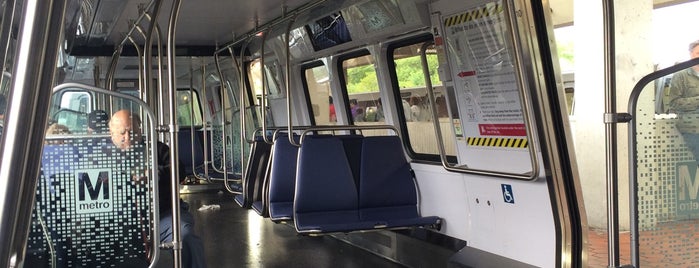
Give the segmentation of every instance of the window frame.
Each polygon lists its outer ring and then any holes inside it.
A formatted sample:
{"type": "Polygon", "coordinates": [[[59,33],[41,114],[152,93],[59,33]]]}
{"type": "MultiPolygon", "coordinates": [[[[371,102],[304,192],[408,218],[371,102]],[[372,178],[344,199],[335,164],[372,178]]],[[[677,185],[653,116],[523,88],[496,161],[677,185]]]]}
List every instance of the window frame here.
{"type": "MultiPolygon", "coordinates": [[[[422,162],[432,164],[437,164],[441,165],[441,158],[439,154],[435,154],[419,153],[414,150],[410,142],[410,134],[408,130],[407,123],[403,106],[400,100],[402,100],[399,83],[396,70],[396,65],[394,59],[394,51],[403,47],[434,41],[432,34],[424,34],[392,42],[386,46],[386,50],[385,59],[387,63],[389,72],[388,76],[391,82],[392,87],[390,92],[394,97],[394,104],[397,110],[398,126],[401,132],[403,144],[407,151],[409,157],[416,162],[422,162]]],[[[447,161],[450,163],[457,163],[457,157],[453,155],[447,155],[447,161]]],[[[445,98],[449,97],[445,90],[445,98]]],[[[436,138],[434,142],[438,142],[436,138]]],[[[448,132],[452,135],[454,133],[448,132]]]]}
{"type": "MultiPolygon", "coordinates": [[[[344,71],[343,62],[349,59],[357,58],[367,56],[373,57],[369,50],[365,49],[362,49],[354,51],[339,56],[336,63],[336,67],[338,71],[338,80],[341,86],[342,100],[345,108],[343,111],[348,119],[348,125],[356,125],[352,116],[350,108],[350,102],[348,90],[347,85],[346,75],[344,71]]],[[[376,70],[375,72],[378,81],[378,73],[376,70]]],[[[374,58],[374,64],[376,64],[377,58],[374,58]]],[[[336,115],[337,113],[337,106],[336,108],[336,115]]]]}
{"type": "MultiPolygon", "coordinates": [[[[200,124],[193,124],[183,125],[178,122],[177,121],[177,125],[180,127],[185,127],[190,128],[188,127],[194,126],[195,128],[199,128],[203,127],[204,117],[204,113],[203,113],[201,100],[198,91],[194,89],[191,89],[192,96],[196,96],[193,98],[195,98],[198,104],[198,111],[194,112],[198,112],[201,120],[202,121],[198,123],[200,124]]],[[[190,88],[178,88],[175,93],[177,94],[179,92],[184,92],[188,93],[190,92],[190,88]]],[[[196,116],[194,116],[195,121],[196,120],[196,116]]],[[[193,108],[189,110],[191,111],[193,108]]],[[[192,101],[191,99],[190,102],[192,101]]]]}
{"type": "MultiPolygon", "coordinates": [[[[329,67],[325,65],[322,61],[319,60],[310,62],[301,65],[300,69],[300,73],[301,79],[304,95],[304,100],[306,104],[306,109],[309,114],[309,122],[311,126],[317,126],[317,121],[316,123],[313,108],[313,104],[310,95],[308,82],[305,74],[308,70],[323,66],[325,66],[330,73],[329,67]]],[[[332,90],[332,88],[329,89],[332,90]]]]}

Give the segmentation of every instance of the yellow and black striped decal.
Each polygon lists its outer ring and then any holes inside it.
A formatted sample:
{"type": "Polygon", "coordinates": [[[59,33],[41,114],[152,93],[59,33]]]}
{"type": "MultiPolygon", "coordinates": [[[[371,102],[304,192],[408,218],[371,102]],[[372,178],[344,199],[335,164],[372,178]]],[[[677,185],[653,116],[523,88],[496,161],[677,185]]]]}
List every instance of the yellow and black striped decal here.
{"type": "Polygon", "coordinates": [[[466,139],[469,146],[497,147],[518,148],[527,148],[528,142],[526,138],[488,138],[470,137],[466,139]]]}
{"type": "Polygon", "coordinates": [[[486,17],[500,13],[503,11],[501,2],[496,4],[490,5],[477,9],[472,10],[467,12],[449,17],[445,19],[444,23],[446,27],[448,27],[460,24],[474,20],[486,17]]]}

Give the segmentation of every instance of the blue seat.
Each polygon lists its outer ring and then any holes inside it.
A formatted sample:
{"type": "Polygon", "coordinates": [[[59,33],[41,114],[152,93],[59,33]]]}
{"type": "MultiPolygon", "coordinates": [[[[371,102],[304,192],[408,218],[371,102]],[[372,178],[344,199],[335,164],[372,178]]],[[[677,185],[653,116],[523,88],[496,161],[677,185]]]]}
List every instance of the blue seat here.
{"type": "Polygon", "coordinates": [[[180,152],[179,158],[184,174],[180,174],[181,178],[191,175],[199,175],[203,169],[203,165],[205,164],[204,153],[203,135],[202,131],[194,130],[188,127],[184,128],[181,128],[178,133],[178,147],[180,152]]]}
{"type": "MultiPolygon", "coordinates": [[[[270,219],[275,222],[285,221],[293,219],[293,207],[296,177],[297,160],[298,152],[298,147],[292,145],[289,141],[288,134],[280,134],[275,141],[272,150],[272,156],[270,160],[269,191],[268,197],[269,199],[269,209],[270,219]]],[[[298,136],[295,135],[295,140],[298,141],[298,136]]]]}
{"type": "Polygon", "coordinates": [[[253,204],[258,203],[254,206],[259,210],[259,214],[263,214],[262,199],[263,201],[264,184],[267,171],[267,165],[270,157],[272,145],[266,143],[261,136],[257,136],[251,146],[251,150],[242,182],[243,188],[242,194],[238,195],[234,198],[237,204],[244,208],[253,208],[253,204]]]}
{"type": "Polygon", "coordinates": [[[408,227],[418,225],[436,225],[440,223],[439,217],[421,217],[418,210],[417,193],[411,168],[404,155],[400,138],[396,136],[377,136],[373,137],[365,137],[363,141],[360,173],[359,194],[359,216],[361,221],[377,221],[384,222],[387,228],[408,227]]]}
{"type": "Polygon", "coordinates": [[[419,215],[416,187],[410,166],[405,158],[399,136],[366,137],[356,136],[332,137],[319,137],[307,136],[299,150],[294,207],[294,219],[297,232],[304,234],[316,234],[373,230],[389,228],[406,228],[420,226],[440,228],[441,219],[435,216],[423,217],[419,215]]]}
{"type": "Polygon", "coordinates": [[[307,136],[299,150],[295,197],[294,202],[294,220],[297,233],[315,233],[340,232],[352,229],[359,218],[358,207],[358,197],[352,171],[346,156],[343,143],[338,137],[319,137],[307,136]]]}

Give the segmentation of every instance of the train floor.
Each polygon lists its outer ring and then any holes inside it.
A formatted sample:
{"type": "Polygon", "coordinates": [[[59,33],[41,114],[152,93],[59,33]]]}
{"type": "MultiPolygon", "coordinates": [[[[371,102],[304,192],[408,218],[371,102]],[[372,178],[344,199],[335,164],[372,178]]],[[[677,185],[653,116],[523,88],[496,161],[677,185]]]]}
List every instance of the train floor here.
{"type": "Polygon", "coordinates": [[[283,267],[287,268],[300,267],[405,267],[329,236],[311,237],[298,235],[292,225],[274,223],[257,215],[254,211],[241,208],[233,200],[233,196],[225,191],[210,191],[187,194],[180,196],[190,204],[190,211],[195,217],[195,230],[204,242],[208,267],[283,267]]]}
{"type": "MultiPolygon", "coordinates": [[[[206,256],[209,267],[283,267],[287,268],[300,267],[405,267],[392,261],[383,258],[330,236],[311,237],[298,235],[292,225],[274,223],[257,215],[254,211],[241,208],[233,200],[233,195],[224,191],[215,190],[186,194],[180,196],[190,204],[190,210],[196,221],[195,230],[204,242],[206,256]]],[[[699,261],[690,256],[697,256],[686,252],[699,250],[699,231],[699,220],[690,220],[663,224],[654,230],[641,233],[641,263],[645,267],[665,267],[669,264],[674,264],[678,267],[699,267],[699,261]]],[[[607,245],[608,234],[604,231],[588,230],[588,267],[607,267],[608,262],[607,245]]],[[[630,264],[630,235],[626,231],[619,236],[620,264],[630,264]]],[[[168,259],[163,257],[164,261],[159,267],[167,267],[168,259]]]]}

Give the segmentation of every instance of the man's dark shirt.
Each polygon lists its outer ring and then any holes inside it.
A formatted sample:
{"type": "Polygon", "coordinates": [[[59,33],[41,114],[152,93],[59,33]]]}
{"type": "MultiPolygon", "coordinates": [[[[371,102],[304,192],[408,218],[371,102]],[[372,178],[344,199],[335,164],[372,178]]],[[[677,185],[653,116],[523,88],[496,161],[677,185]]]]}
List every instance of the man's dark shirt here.
{"type": "MultiPolygon", "coordinates": [[[[159,196],[158,195],[159,207],[159,212],[161,216],[171,214],[172,201],[170,157],[170,151],[169,146],[161,142],[157,142],[157,156],[158,165],[157,172],[159,196]]],[[[118,154],[121,155],[121,160],[127,170],[121,171],[122,172],[127,172],[131,174],[138,174],[141,176],[147,175],[144,171],[150,168],[150,162],[145,162],[147,161],[145,152],[150,149],[143,143],[135,144],[133,150],[122,151],[118,154]]],[[[180,163],[178,166],[180,174],[184,174],[183,167],[180,163]]],[[[110,144],[111,150],[120,151],[112,144],[110,144]]]]}

